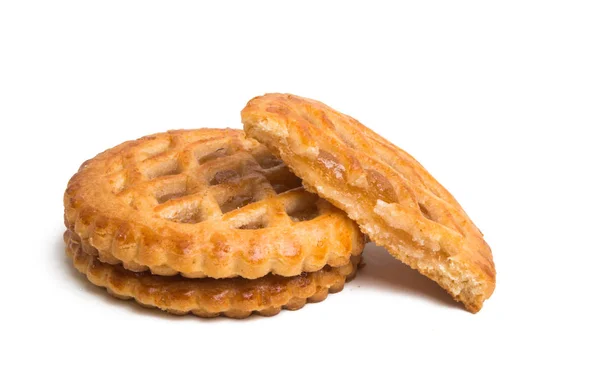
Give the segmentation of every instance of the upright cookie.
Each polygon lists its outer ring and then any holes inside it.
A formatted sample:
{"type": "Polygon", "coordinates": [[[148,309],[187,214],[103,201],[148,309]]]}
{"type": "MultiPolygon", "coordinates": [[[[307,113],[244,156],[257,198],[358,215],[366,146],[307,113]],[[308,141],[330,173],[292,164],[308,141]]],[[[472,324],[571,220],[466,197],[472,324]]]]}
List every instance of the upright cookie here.
{"type": "Polygon", "coordinates": [[[69,182],[64,198],[66,226],[83,241],[83,251],[106,263],[121,264],[130,271],[150,270],[156,275],[181,275],[192,278],[210,277],[221,278],[238,276],[253,279],[272,273],[283,276],[294,276],[320,270],[326,266],[337,267],[347,265],[352,257],[360,254],[364,245],[364,237],[354,222],[332,205],[303,189],[299,179],[255,140],[247,138],[242,130],[199,129],[174,131],[153,135],[127,142],[108,150],[85,162],[69,182]]]}
{"type": "Polygon", "coordinates": [[[286,163],[294,173],[302,179],[305,187],[331,202],[349,215],[374,242],[387,248],[391,254],[438,283],[471,312],[478,312],[494,290],[496,274],[491,252],[481,233],[451,194],[441,185],[411,156],[354,119],[316,101],[288,94],[268,94],[251,100],[242,111],[242,120],[247,134],[263,143],[286,163]]]}

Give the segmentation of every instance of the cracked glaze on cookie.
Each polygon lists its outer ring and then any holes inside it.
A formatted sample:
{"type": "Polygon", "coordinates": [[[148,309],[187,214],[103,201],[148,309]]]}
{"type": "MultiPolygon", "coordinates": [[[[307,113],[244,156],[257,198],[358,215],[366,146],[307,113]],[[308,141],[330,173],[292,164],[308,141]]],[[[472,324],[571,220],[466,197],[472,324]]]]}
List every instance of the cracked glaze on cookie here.
{"type": "Polygon", "coordinates": [[[494,291],[496,273],[491,251],[482,234],[452,195],[441,185],[411,156],[354,119],[317,101],[287,94],[274,93],[253,98],[242,111],[242,121],[249,136],[257,139],[283,160],[293,172],[303,180],[304,187],[329,201],[347,213],[374,242],[385,247],[391,254],[438,283],[457,300],[463,302],[469,311],[477,312],[494,291]]]}

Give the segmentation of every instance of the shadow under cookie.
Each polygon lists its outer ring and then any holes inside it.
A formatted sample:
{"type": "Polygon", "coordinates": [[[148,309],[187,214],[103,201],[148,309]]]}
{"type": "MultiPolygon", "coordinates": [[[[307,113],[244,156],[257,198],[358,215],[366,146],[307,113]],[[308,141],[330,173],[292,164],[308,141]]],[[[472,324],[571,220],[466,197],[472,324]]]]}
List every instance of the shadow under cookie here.
{"type": "Polygon", "coordinates": [[[366,287],[378,288],[405,294],[427,300],[453,308],[460,309],[460,305],[449,297],[446,292],[433,281],[422,275],[417,271],[412,269],[407,265],[396,259],[392,256],[382,247],[378,246],[372,243],[366,245],[363,255],[363,259],[365,266],[361,270],[359,278],[360,283],[366,287]]]}

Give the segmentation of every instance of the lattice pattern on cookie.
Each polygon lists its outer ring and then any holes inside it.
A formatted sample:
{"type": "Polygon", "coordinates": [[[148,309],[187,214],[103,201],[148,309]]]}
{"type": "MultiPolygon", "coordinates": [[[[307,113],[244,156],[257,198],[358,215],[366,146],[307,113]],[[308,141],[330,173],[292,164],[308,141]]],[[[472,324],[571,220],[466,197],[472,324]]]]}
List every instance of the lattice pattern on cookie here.
{"type": "Polygon", "coordinates": [[[254,280],[240,278],[218,279],[207,278],[191,279],[178,276],[169,277],[152,275],[148,272],[136,273],[125,270],[122,266],[103,263],[83,251],[85,247],[72,232],[65,233],[66,254],[72,258],[74,266],[94,284],[106,288],[109,293],[120,299],[133,299],[143,306],[157,308],[178,315],[191,313],[201,317],[215,317],[220,315],[233,318],[245,318],[254,313],[265,316],[277,315],[281,309],[296,310],[301,308],[307,303],[321,302],[330,294],[341,291],[346,281],[353,278],[360,260],[360,256],[354,256],[348,264],[335,268],[327,266],[321,270],[292,277],[285,277],[270,275],[254,280]]]}
{"type": "Polygon", "coordinates": [[[351,256],[361,252],[364,241],[356,225],[331,205],[302,189],[301,182],[282,162],[254,140],[245,138],[242,131],[202,129],[159,134],[120,145],[85,163],[71,180],[65,194],[65,224],[90,244],[90,253],[108,264],[122,263],[129,270],[142,271],[150,268],[154,274],[169,275],[180,273],[188,277],[230,277],[239,275],[248,278],[256,278],[272,272],[286,276],[296,275],[304,271],[315,271],[328,264],[334,266],[346,264],[351,256]]]}
{"type": "Polygon", "coordinates": [[[317,101],[286,94],[268,94],[251,100],[241,113],[245,130],[280,156],[293,171],[303,179],[305,187],[330,201],[347,213],[373,241],[388,248],[392,254],[439,283],[457,299],[463,301],[471,311],[477,311],[495,288],[495,270],[491,252],[480,232],[451,194],[441,185],[411,156],[350,117],[336,111],[317,101]]]}

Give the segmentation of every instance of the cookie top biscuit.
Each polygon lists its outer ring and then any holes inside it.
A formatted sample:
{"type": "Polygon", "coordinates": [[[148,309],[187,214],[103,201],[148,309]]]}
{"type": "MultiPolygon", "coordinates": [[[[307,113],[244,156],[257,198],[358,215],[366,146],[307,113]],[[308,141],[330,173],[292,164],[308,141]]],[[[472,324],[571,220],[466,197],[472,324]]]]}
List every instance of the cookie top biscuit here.
{"type": "Polygon", "coordinates": [[[274,154],[280,157],[303,182],[305,187],[345,211],[374,242],[387,248],[391,254],[437,282],[457,300],[463,302],[469,311],[477,312],[495,288],[495,269],[490,248],[484,240],[482,234],[451,194],[441,185],[410,155],[352,118],[316,101],[288,94],[267,94],[252,99],[242,111],[242,120],[247,134],[268,146],[274,154]]]}
{"type": "Polygon", "coordinates": [[[154,275],[181,275],[193,278],[209,277],[220,278],[239,276],[252,279],[272,273],[284,276],[292,276],[322,269],[325,265],[338,266],[346,265],[352,255],[359,255],[364,245],[364,237],[354,222],[326,201],[304,190],[298,178],[256,141],[246,137],[242,130],[199,129],[171,131],[127,142],[108,150],[85,162],[69,182],[64,196],[65,224],[86,244],[85,252],[98,257],[100,261],[113,264],[122,263],[126,269],[134,271],[151,270],[154,275]]]}

